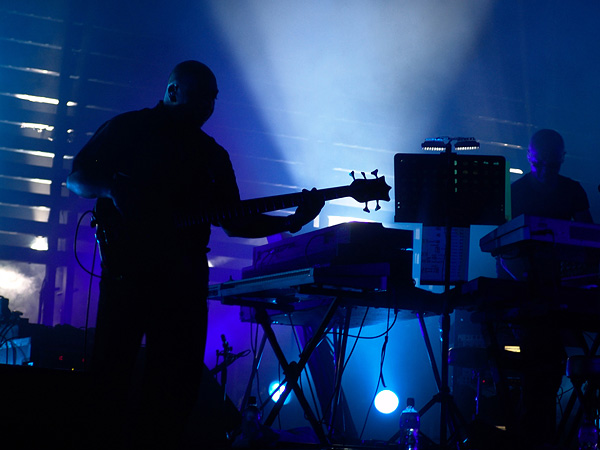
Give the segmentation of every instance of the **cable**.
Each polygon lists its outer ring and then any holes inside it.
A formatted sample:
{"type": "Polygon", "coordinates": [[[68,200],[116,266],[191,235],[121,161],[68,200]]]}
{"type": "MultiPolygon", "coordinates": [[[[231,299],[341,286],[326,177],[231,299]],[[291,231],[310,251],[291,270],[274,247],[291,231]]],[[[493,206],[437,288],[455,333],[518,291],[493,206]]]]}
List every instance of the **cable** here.
{"type": "Polygon", "coordinates": [[[506,266],[505,261],[506,258],[499,256],[499,262],[502,268],[513,280],[518,281],[519,281],[518,277],[512,273],[508,267],[506,266]]]}
{"type": "Polygon", "coordinates": [[[90,279],[88,287],[88,292],[86,310],[86,316],[84,332],[83,355],[83,370],[87,372],[88,338],[89,322],[92,290],[94,277],[101,278],[101,275],[94,273],[95,266],[98,248],[97,240],[95,240],[94,250],[92,260],[92,265],[91,270],[88,270],[79,259],[77,251],[77,246],[79,231],[83,218],[90,214],[93,216],[94,212],[93,210],[87,210],[82,214],[77,223],[74,237],[73,248],[74,256],[78,264],[86,273],[90,275],[90,279]]]}
{"type": "MultiPolygon", "coordinates": [[[[360,334],[362,330],[370,307],[367,307],[359,328],[358,335],[354,337],[355,341],[346,359],[343,363],[341,368],[339,369],[341,373],[338,375],[338,379],[342,379],[343,374],[360,338],[360,334]]],[[[335,395],[335,389],[331,395],[328,402],[327,407],[322,413],[322,421],[330,413],[332,408],[335,395]]],[[[331,342],[330,338],[327,337],[328,342],[330,342],[331,346],[335,348],[335,344],[331,342]]],[[[340,333],[334,333],[334,335],[340,333]]],[[[332,424],[333,427],[333,421],[332,424]]]]}
{"type": "MultiPolygon", "coordinates": [[[[395,313],[393,322],[388,327],[386,330],[379,334],[374,336],[360,336],[350,335],[349,333],[348,337],[351,337],[359,339],[372,340],[380,338],[384,336],[390,332],[395,325],[397,321],[398,315],[398,310],[396,310],[395,313]]],[[[389,316],[389,312],[388,310],[388,314],[389,316]]],[[[389,324],[389,320],[388,318],[388,322],[389,324]]]]}
{"type": "Polygon", "coordinates": [[[93,271],[95,267],[98,246],[97,247],[97,242],[94,246],[94,249],[92,261],[92,271],[87,273],[91,274],[88,287],[88,292],[86,310],[86,316],[84,332],[84,339],[83,350],[84,354],[83,361],[83,371],[86,372],[87,371],[88,339],[89,322],[91,301],[92,290],[94,277],[93,271]]]}
{"type": "Polygon", "coordinates": [[[378,378],[378,381],[375,390],[375,392],[369,404],[369,405],[363,426],[363,427],[360,434],[359,439],[361,441],[367,424],[371,409],[378,391],[381,380],[381,378],[378,378]]]}
{"type": "Polygon", "coordinates": [[[381,381],[382,386],[385,388],[387,387],[383,376],[383,365],[385,358],[387,346],[389,340],[389,336],[387,334],[384,339],[384,341],[381,352],[380,361],[380,371],[379,378],[381,381]]]}
{"type": "MultiPolygon", "coordinates": [[[[82,215],[78,221],[74,237],[73,249],[75,258],[79,266],[87,273],[93,277],[97,277],[99,278],[102,276],[97,274],[93,273],[93,266],[91,271],[84,267],[78,256],[77,251],[77,247],[78,235],[82,220],[89,214],[94,214],[93,210],[86,210],[82,215]]],[[[94,262],[95,260],[95,253],[94,254],[94,262]]],[[[95,252],[96,250],[97,244],[95,247],[95,252]]]]}
{"type": "Polygon", "coordinates": [[[355,341],[351,350],[347,358],[342,367],[342,373],[344,372],[349,361],[355,349],[359,339],[360,339],[360,334],[362,330],[370,307],[367,307],[364,315],[360,325],[358,335],[356,336],[355,341]]]}
{"type": "MultiPolygon", "coordinates": [[[[388,341],[389,341],[389,334],[386,334],[382,347],[381,352],[379,372],[379,375],[374,394],[368,408],[364,423],[359,438],[361,441],[363,436],[373,404],[377,395],[380,384],[385,388],[386,386],[383,375],[383,367],[385,359],[388,341]]],[[[389,322],[390,318],[388,309],[388,316],[387,321],[389,330],[389,322]]]]}

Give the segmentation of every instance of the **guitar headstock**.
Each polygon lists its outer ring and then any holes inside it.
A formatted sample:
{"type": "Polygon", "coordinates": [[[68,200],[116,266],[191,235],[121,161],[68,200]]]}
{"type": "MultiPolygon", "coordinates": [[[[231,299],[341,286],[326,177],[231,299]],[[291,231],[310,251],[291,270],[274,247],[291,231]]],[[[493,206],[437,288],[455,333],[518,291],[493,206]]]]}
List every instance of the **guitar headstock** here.
{"type": "Polygon", "coordinates": [[[385,177],[378,177],[378,170],[376,169],[370,173],[375,177],[371,179],[367,179],[365,172],[360,172],[364,178],[360,179],[355,178],[354,171],[350,172],[350,175],[354,180],[349,187],[351,191],[350,196],[360,203],[365,203],[364,211],[369,213],[368,202],[371,201],[376,201],[376,206],[375,211],[380,209],[379,201],[390,201],[389,192],[391,188],[385,181],[385,177]]]}

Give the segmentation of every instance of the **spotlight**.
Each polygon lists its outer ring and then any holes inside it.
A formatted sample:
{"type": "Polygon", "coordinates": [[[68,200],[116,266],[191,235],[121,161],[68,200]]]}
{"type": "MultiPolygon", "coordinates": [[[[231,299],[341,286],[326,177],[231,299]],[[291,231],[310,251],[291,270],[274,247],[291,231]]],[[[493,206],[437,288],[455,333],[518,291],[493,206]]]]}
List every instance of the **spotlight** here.
{"type": "Polygon", "coordinates": [[[383,390],[378,393],[375,398],[374,403],[376,409],[383,414],[389,414],[395,411],[399,404],[399,400],[397,396],[393,391],[389,390],[383,390]]]}
{"type": "MultiPolygon", "coordinates": [[[[281,385],[277,380],[270,383],[268,390],[269,394],[274,402],[277,402],[285,390],[287,386],[285,384],[281,385]]],[[[287,405],[291,400],[291,392],[284,401],[284,405],[287,405]]]]}
{"type": "Polygon", "coordinates": [[[30,245],[30,248],[34,250],[41,251],[47,251],[48,249],[48,240],[46,237],[38,236],[34,238],[33,238],[30,245]]]}

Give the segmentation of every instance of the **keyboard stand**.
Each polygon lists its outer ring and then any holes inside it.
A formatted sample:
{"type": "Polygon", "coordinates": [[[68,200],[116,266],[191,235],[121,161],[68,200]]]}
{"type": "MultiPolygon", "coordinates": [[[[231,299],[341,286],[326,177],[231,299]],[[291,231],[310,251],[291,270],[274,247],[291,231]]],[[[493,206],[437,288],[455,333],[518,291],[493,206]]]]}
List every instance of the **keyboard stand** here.
{"type": "Polygon", "coordinates": [[[328,439],[324,431],[322,423],[315,415],[298,382],[299,378],[307,363],[317,346],[330,328],[330,323],[341,302],[340,298],[336,296],[332,301],[327,311],[314,335],[300,353],[298,361],[288,361],[276,337],[271,325],[271,320],[266,310],[271,308],[260,301],[253,305],[256,320],[263,330],[264,334],[259,351],[254,361],[251,377],[248,383],[247,393],[250,390],[263,352],[266,338],[283,370],[285,376],[281,384],[286,385],[286,389],[282,392],[279,398],[264,421],[264,426],[271,426],[280,412],[285,401],[291,392],[295,393],[305,415],[321,444],[328,444],[328,439]]]}

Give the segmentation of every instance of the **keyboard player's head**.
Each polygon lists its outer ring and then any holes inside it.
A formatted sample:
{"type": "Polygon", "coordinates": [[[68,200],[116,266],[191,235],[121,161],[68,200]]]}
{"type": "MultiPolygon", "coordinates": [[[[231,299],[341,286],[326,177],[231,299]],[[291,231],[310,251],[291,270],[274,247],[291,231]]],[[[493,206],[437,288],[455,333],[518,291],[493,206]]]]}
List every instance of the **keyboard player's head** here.
{"type": "Polygon", "coordinates": [[[531,172],[536,179],[543,184],[552,185],[557,182],[560,169],[565,157],[565,147],[563,139],[559,133],[553,130],[547,129],[543,129],[538,131],[532,136],[530,141],[527,155],[531,168],[531,172]]]}

